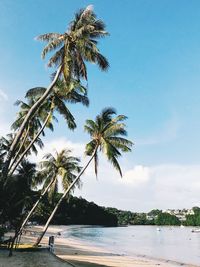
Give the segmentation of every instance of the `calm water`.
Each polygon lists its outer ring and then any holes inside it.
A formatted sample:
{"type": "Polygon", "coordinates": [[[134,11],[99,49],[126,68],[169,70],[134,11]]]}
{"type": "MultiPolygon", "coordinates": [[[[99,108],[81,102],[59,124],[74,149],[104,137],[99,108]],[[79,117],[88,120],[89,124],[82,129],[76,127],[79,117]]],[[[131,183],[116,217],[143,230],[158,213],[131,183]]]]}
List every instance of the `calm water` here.
{"type": "Polygon", "coordinates": [[[178,261],[179,262],[200,265],[200,233],[193,233],[190,231],[194,228],[188,227],[183,228],[177,227],[160,227],[161,231],[157,231],[157,227],[153,226],[136,226],[108,228],[104,227],[75,226],[67,227],[67,231],[62,232],[62,236],[75,238],[81,241],[89,242],[91,244],[102,247],[112,252],[131,256],[138,255],[144,255],[156,258],[178,261]]]}

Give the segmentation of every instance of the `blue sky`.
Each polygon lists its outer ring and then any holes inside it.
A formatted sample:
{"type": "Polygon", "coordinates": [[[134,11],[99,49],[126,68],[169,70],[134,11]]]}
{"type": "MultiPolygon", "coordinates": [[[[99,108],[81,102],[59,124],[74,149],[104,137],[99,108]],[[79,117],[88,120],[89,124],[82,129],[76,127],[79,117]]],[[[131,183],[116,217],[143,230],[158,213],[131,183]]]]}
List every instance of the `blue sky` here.
{"type": "MultiPolygon", "coordinates": [[[[37,86],[48,86],[50,71],[45,67],[46,61],[42,61],[40,55],[44,44],[34,40],[35,36],[48,32],[62,32],[67,29],[67,25],[73,18],[74,11],[93,3],[97,16],[104,20],[110,33],[109,37],[101,40],[100,45],[101,52],[109,59],[111,69],[106,73],[101,73],[95,65],[88,66],[90,107],[87,109],[78,105],[70,107],[77,119],[78,128],[74,133],[70,133],[61,119],[54,133],[47,133],[46,142],[53,142],[57,139],[68,140],[73,143],[84,144],[88,139],[82,130],[85,118],[93,118],[104,106],[113,106],[121,113],[129,117],[127,122],[129,134],[129,138],[135,142],[133,152],[125,157],[121,162],[125,173],[133,170],[133,177],[137,171],[142,173],[141,182],[145,175],[150,177],[138,188],[147,195],[148,199],[138,196],[140,204],[134,202],[130,195],[128,204],[119,201],[114,202],[107,200],[103,202],[100,196],[96,199],[96,195],[88,194],[92,187],[85,185],[86,194],[83,187],[81,194],[101,204],[118,206],[122,208],[139,209],[143,210],[148,209],[156,205],[162,208],[167,206],[166,202],[173,198],[153,200],[152,195],[156,194],[156,187],[148,191],[149,186],[147,182],[157,177],[161,166],[168,166],[159,174],[161,181],[170,168],[170,174],[178,187],[180,185],[180,194],[182,181],[186,185],[191,183],[190,179],[195,177],[195,186],[200,178],[199,166],[200,158],[200,125],[199,121],[200,107],[200,16],[200,1],[152,0],[118,0],[78,1],[60,0],[56,1],[28,0],[0,0],[0,99],[1,103],[0,112],[0,135],[5,133],[9,123],[14,119],[16,108],[12,106],[16,99],[22,99],[27,89],[37,86]],[[190,173],[191,168],[195,166],[195,174],[187,175],[180,180],[177,176],[177,165],[185,173],[190,173]],[[152,168],[157,170],[157,174],[152,174],[152,168]],[[145,168],[149,169],[148,176],[145,168]],[[152,205],[148,204],[152,201],[152,205]]],[[[185,205],[190,201],[188,205],[198,204],[198,196],[191,198],[194,193],[191,188],[191,196],[186,196],[182,193],[185,205]]],[[[180,195],[174,194],[174,202],[170,203],[171,207],[182,204],[176,204],[176,198],[180,195]]],[[[120,194],[126,194],[126,190],[120,194]]]]}

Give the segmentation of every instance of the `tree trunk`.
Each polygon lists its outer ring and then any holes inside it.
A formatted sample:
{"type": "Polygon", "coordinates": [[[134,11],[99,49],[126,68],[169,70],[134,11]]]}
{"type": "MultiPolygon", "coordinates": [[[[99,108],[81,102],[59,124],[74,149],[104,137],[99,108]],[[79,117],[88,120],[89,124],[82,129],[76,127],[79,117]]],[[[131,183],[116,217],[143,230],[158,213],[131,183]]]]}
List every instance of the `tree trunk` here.
{"type": "Polygon", "coordinates": [[[16,146],[20,139],[27,125],[31,118],[35,113],[40,106],[51,92],[61,72],[61,70],[62,66],[60,66],[57,71],[55,76],[53,80],[45,92],[41,97],[31,108],[27,114],[21,126],[16,135],[8,152],[5,162],[5,166],[3,172],[5,176],[5,178],[7,178],[9,165],[10,165],[10,162],[15,152],[16,146]]]}
{"type": "Polygon", "coordinates": [[[17,234],[17,236],[21,234],[23,229],[31,216],[34,211],[38,205],[40,201],[46,193],[53,183],[55,181],[56,177],[56,175],[50,182],[42,193],[39,198],[36,202],[32,208],[29,212],[27,216],[23,222],[17,234]]]}
{"type": "Polygon", "coordinates": [[[47,221],[40,236],[38,238],[34,246],[38,246],[40,243],[48,228],[50,223],[56,212],[58,208],[63,200],[80,178],[81,176],[87,168],[93,159],[97,151],[98,147],[99,146],[97,146],[93,154],[88,162],[78,175],[63,194],[59,201],[58,202],[50,216],[47,221]]]}
{"type": "Polygon", "coordinates": [[[17,229],[15,229],[15,233],[13,238],[12,239],[11,243],[10,244],[9,251],[9,255],[7,256],[11,257],[13,255],[12,251],[13,253],[14,244],[17,237],[17,229]]]}
{"type": "Polygon", "coordinates": [[[26,154],[30,149],[34,143],[40,135],[44,129],[46,125],[47,124],[52,112],[49,112],[49,113],[43,125],[35,137],[28,146],[23,153],[22,153],[12,169],[11,168],[13,165],[12,163],[11,167],[8,169],[10,169],[9,174],[10,175],[12,175],[15,170],[22,160],[26,154]]]}
{"type": "Polygon", "coordinates": [[[29,131],[29,125],[26,132],[26,133],[21,145],[20,146],[19,150],[17,152],[11,164],[10,168],[10,170],[18,157],[20,153],[22,148],[23,148],[24,145],[26,140],[27,140],[27,138],[29,131]]]}

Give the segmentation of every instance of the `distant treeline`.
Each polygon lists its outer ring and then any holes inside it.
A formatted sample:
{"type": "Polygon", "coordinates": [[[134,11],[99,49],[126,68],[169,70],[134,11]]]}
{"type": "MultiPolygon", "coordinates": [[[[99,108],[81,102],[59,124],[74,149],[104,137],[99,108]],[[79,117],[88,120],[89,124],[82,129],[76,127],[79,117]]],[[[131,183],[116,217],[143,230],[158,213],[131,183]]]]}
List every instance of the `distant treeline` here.
{"type": "Polygon", "coordinates": [[[118,225],[176,225],[178,226],[182,224],[182,225],[189,226],[200,226],[200,209],[199,207],[195,207],[193,208],[194,214],[192,215],[186,215],[184,221],[182,221],[177,217],[176,216],[162,211],[157,209],[153,210],[148,213],[136,213],[129,211],[117,210],[119,209],[113,208],[105,208],[106,211],[113,214],[117,217],[118,223],[118,225]]]}
{"type": "MultiPolygon", "coordinates": [[[[59,225],[59,224],[66,225],[71,224],[94,225],[112,226],[135,225],[181,225],[181,224],[189,226],[200,226],[200,208],[197,207],[193,208],[194,212],[194,215],[186,215],[186,221],[181,221],[174,215],[164,212],[161,210],[153,210],[148,213],[139,213],[128,211],[119,210],[115,208],[111,208],[101,207],[94,203],[81,198],[71,196],[63,202],[60,207],[52,223],[59,225]]],[[[60,198],[60,194],[57,194],[54,199],[55,200],[51,203],[50,204],[48,198],[44,198],[40,204],[32,219],[31,220],[43,225],[54,207],[54,201],[56,201],[60,198]]]]}

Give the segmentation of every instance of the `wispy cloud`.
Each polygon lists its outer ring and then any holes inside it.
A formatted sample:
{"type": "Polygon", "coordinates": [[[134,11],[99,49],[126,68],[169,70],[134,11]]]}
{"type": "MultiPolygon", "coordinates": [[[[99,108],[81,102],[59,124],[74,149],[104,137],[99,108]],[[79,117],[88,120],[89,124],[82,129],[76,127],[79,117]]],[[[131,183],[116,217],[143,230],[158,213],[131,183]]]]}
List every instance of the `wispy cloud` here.
{"type": "Polygon", "coordinates": [[[8,99],[8,97],[6,93],[1,89],[0,90],[0,101],[7,101],[8,99]]]}
{"type": "Polygon", "coordinates": [[[161,125],[160,129],[156,130],[153,134],[151,133],[147,136],[149,137],[142,138],[137,140],[137,138],[135,141],[136,145],[153,145],[168,142],[176,139],[178,135],[181,126],[181,122],[179,118],[175,115],[173,115],[172,118],[171,118],[162,125],[161,125]]]}

